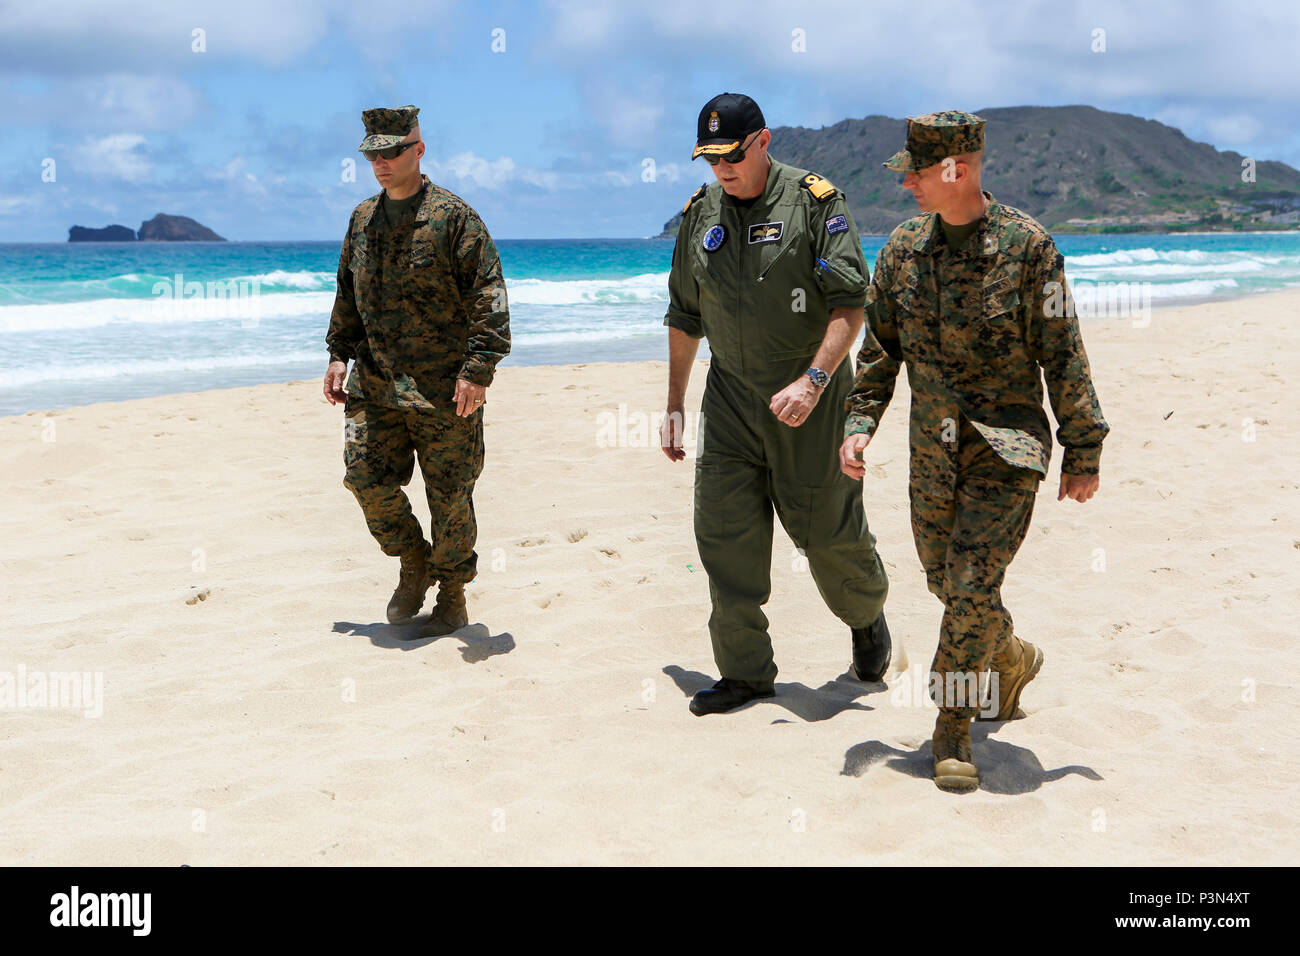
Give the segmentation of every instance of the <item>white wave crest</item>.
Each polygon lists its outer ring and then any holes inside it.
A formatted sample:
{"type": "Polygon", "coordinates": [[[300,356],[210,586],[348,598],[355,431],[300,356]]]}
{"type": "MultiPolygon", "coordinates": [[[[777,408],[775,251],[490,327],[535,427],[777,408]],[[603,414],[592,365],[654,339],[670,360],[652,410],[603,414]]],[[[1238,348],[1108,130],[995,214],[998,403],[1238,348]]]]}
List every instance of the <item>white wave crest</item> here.
{"type": "Polygon", "coordinates": [[[300,292],[244,296],[176,299],[166,296],[143,299],[99,299],[80,302],[0,306],[0,332],[41,331],[88,328],[116,323],[148,323],[214,321],[237,321],[247,318],[267,319],[314,314],[327,316],[333,306],[334,292],[300,292]]]}
{"type": "Polygon", "coordinates": [[[667,302],[668,273],[651,273],[620,279],[564,280],[523,279],[511,280],[507,277],[507,291],[510,302],[537,305],[585,305],[607,303],[667,302]]]}
{"type": "MultiPolygon", "coordinates": [[[[0,370],[0,389],[25,387],[51,381],[83,381],[97,379],[149,375],[162,375],[181,372],[195,372],[264,366],[278,366],[309,363],[323,366],[325,361],[320,350],[287,353],[157,359],[122,361],[107,359],[101,361],[45,365],[41,367],[10,371],[0,370]]],[[[213,387],[202,382],[196,382],[196,388],[213,387]]]]}

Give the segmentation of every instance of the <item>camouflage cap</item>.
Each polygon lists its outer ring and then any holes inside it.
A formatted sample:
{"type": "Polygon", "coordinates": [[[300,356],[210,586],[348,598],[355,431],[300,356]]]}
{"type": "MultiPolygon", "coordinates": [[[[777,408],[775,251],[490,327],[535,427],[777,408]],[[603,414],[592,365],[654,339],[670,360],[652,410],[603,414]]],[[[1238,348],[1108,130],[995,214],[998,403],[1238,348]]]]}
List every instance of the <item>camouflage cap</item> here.
{"type": "Polygon", "coordinates": [[[947,110],[907,118],[907,138],[905,148],[881,165],[898,172],[920,171],[938,163],[947,157],[982,151],[984,147],[984,119],[968,112],[953,110],[947,110]]]}
{"type": "Polygon", "coordinates": [[[357,149],[361,150],[373,150],[384,149],[401,143],[416,125],[419,109],[412,105],[395,108],[374,108],[363,111],[362,116],[367,135],[357,149]]]}

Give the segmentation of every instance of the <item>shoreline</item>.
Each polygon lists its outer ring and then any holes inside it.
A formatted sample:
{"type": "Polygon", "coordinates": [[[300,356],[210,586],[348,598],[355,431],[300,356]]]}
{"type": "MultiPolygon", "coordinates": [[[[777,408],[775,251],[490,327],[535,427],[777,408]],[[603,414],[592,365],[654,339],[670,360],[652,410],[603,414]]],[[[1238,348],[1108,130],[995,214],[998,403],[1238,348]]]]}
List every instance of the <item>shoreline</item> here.
{"type": "MultiPolygon", "coordinates": [[[[1290,300],[1291,312],[1300,316],[1300,288],[1262,292],[1243,292],[1235,295],[1198,297],[1174,300],[1152,299],[1150,305],[1153,314],[1168,314],[1182,309],[1230,308],[1240,304],[1272,301],[1281,304],[1290,300]]],[[[312,380],[297,378],[274,380],[252,384],[221,386],[198,390],[158,393],[134,398],[93,401],[80,404],[57,406],[43,406],[25,411],[0,416],[0,422],[38,415],[48,415],[73,409],[84,409],[103,404],[148,401],[153,399],[197,395],[207,391],[228,391],[244,388],[295,384],[312,380]]],[[[499,369],[570,368],[581,365],[622,365],[652,362],[665,363],[666,358],[591,360],[578,363],[555,363],[533,364],[516,361],[505,364],[499,369]]],[[[1097,318],[1081,318],[1081,327],[1086,337],[1108,327],[1108,323],[1142,328],[1131,317],[1097,318]]],[[[853,351],[854,356],[861,341],[860,334],[853,351]]],[[[326,359],[322,350],[322,379],[326,359]]],[[[666,334],[663,347],[666,353],[666,334]]]]}

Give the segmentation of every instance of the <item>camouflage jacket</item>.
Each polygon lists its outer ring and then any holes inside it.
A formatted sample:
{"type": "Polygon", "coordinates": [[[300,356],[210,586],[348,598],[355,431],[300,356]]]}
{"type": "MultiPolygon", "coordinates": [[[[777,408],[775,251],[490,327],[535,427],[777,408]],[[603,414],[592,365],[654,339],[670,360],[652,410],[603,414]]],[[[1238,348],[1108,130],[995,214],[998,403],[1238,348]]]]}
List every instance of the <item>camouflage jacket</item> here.
{"type": "MultiPolygon", "coordinates": [[[[707,337],[714,364],[755,388],[766,399],[805,374],[826,333],[831,308],[862,308],[867,295],[867,269],[857,230],[843,193],[823,178],[772,159],[763,194],[749,207],[739,205],[715,182],[697,191],[685,208],[675,244],[669,281],[670,304],[663,323],[696,338],[707,337]]],[[[848,362],[833,372],[848,378],[848,362]]]]}
{"type": "Polygon", "coordinates": [[[890,401],[900,363],[906,362],[912,393],[910,435],[914,472],[950,481],[954,477],[957,427],[963,415],[1007,463],[1046,474],[1051,448],[1050,427],[1042,405],[1044,376],[1064,451],[1063,472],[1078,475],[1098,474],[1102,441],[1108,432],[1091,379],[1090,368],[1064,276],[1063,260],[1049,234],[1033,218],[984,194],[989,201],[986,217],[960,250],[950,250],[936,214],[919,215],[897,226],[880,252],[867,300],[865,339],[857,360],[855,386],[846,403],[845,435],[874,432],[890,401]]]}
{"type": "Polygon", "coordinates": [[[353,212],[340,255],[336,297],[325,341],[332,361],[356,360],[346,390],[375,403],[392,407],[451,407],[457,377],[482,386],[491,385],[496,364],[510,351],[509,320],[506,293],[497,250],[479,216],[463,200],[422,176],[425,187],[424,199],[393,227],[386,226],[380,193],[360,203],[353,212]]]}

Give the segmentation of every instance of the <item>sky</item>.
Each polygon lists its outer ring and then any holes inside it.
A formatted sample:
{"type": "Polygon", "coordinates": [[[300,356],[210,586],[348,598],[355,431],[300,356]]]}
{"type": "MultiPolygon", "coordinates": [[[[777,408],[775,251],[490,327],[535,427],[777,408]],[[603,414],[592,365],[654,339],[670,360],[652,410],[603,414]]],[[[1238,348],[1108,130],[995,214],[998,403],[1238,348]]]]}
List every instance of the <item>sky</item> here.
{"type": "Polygon", "coordinates": [[[747,92],[761,105],[769,126],[818,127],[875,114],[901,118],[934,110],[1083,104],[1158,120],[1219,148],[1300,167],[1300,71],[1296,67],[1300,6],[1292,1],[1222,2],[860,2],[782,3],[769,0],[662,0],[640,3],[558,0],[529,3],[323,0],[48,0],[0,4],[0,242],[63,242],[70,226],[138,225],[158,212],[191,216],[230,240],[340,240],[353,206],[379,189],[357,148],[363,134],[360,111],[373,106],[419,105],[429,178],[467,199],[497,238],[630,237],[653,235],[710,174],[702,161],[690,162],[698,111],[718,91],[747,92]]]}

